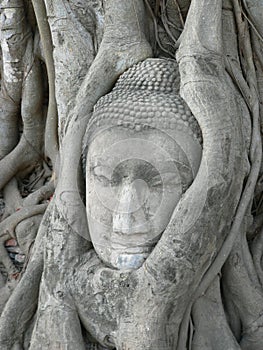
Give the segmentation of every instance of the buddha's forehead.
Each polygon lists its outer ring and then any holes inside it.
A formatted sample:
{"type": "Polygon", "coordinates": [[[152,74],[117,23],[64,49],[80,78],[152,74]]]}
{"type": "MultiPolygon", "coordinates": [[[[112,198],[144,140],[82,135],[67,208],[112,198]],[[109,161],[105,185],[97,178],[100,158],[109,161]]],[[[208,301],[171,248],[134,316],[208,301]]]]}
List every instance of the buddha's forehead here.
{"type": "Polygon", "coordinates": [[[117,174],[130,179],[134,178],[147,179],[153,178],[161,174],[168,173],[173,173],[175,178],[180,178],[179,172],[177,167],[178,163],[187,165],[187,171],[191,173],[190,167],[187,158],[179,148],[175,140],[166,133],[158,129],[143,129],[136,131],[121,127],[113,127],[97,134],[96,135],[90,145],[87,156],[87,174],[91,172],[98,176],[102,175],[108,178],[114,177],[117,174]]]}
{"type": "Polygon", "coordinates": [[[154,128],[141,128],[141,130],[131,130],[127,128],[116,126],[114,126],[98,132],[96,134],[89,146],[88,151],[88,156],[100,156],[105,153],[109,155],[115,156],[119,155],[124,156],[128,153],[132,157],[158,155],[162,149],[162,157],[166,152],[168,157],[178,156],[178,143],[176,140],[176,135],[154,128]]]}
{"type": "Polygon", "coordinates": [[[127,159],[142,159],[152,164],[158,168],[159,164],[163,164],[169,162],[174,161],[178,164],[184,164],[192,169],[193,175],[197,173],[201,159],[202,151],[201,147],[198,141],[190,135],[179,130],[163,130],[155,128],[142,128],[138,130],[117,126],[113,126],[105,129],[98,130],[90,142],[87,150],[86,157],[89,164],[96,166],[97,162],[107,164],[113,167],[127,159]]]}

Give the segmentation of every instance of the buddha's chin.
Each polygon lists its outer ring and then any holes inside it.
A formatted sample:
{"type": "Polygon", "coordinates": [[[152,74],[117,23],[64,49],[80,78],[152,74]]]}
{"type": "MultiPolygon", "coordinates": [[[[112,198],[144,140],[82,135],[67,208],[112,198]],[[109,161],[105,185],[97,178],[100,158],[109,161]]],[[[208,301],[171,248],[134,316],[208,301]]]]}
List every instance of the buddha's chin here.
{"type": "Polygon", "coordinates": [[[155,246],[142,246],[136,247],[132,246],[124,246],[110,242],[107,244],[94,244],[94,249],[100,259],[109,267],[120,270],[134,270],[140,268],[151,253],[154,247],[155,246]]]}
{"type": "Polygon", "coordinates": [[[102,244],[98,245],[94,244],[94,248],[99,257],[106,265],[115,269],[122,270],[134,270],[140,268],[151,253],[155,245],[149,245],[146,243],[145,245],[135,246],[124,245],[111,241],[107,244],[102,245],[102,244]]]}
{"type": "Polygon", "coordinates": [[[131,246],[127,245],[125,246],[112,242],[111,243],[110,264],[115,268],[122,270],[132,270],[137,269],[142,266],[144,262],[148,257],[153,250],[153,246],[131,246]]]}
{"type": "Polygon", "coordinates": [[[123,252],[118,250],[114,250],[111,254],[110,259],[110,263],[113,267],[118,269],[121,270],[132,270],[140,268],[143,264],[144,262],[150,254],[150,251],[140,252],[142,253],[136,252],[123,252]]]}

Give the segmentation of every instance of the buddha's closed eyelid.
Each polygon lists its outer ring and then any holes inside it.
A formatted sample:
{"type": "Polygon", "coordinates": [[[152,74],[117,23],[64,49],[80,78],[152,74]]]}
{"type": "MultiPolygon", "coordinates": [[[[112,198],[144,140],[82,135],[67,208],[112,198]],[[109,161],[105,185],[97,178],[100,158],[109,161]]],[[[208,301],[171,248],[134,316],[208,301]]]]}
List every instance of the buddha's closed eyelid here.
{"type": "Polygon", "coordinates": [[[102,175],[95,175],[96,179],[100,182],[107,186],[111,184],[111,180],[106,177],[102,175]]]}
{"type": "Polygon", "coordinates": [[[112,176],[112,171],[109,167],[100,165],[94,165],[96,166],[91,166],[90,169],[91,173],[92,173],[97,177],[102,176],[106,178],[110,181],[112,176]]]}
{"type": "Polygon", "coordinates": [[[179,174],[177,173],[179,172],[175,172],[169,171],[171,172],[166,172],[161,174],[161,176],[164,182],[173,182],[173,184],[176,183],[181,183],[181,178],[179,174]]]}
{"type": "Polygon", "coordinates": [[[188,170],[188,171],[192,171],[192,168],[188,165],[184,163],[177,160],[175,161],[176,165],[176,166],[180,166],[180,168],[184,168],[188,170]]]}
{"type": "Polygon", "coordinates": [[[161,174],[161,179],[156,179],[156,182],[152,182],[150,183],[150,187],[153,189],[164,191],[172,192],[177,189],[182,187],[182,183],[181,178],[177,175],[179,174],[171,173],[161,174]]]}
{"type": "Polygon", "coordinates": [[[157,175],[153,177],[150,181],[151,188],[152,187],[159,187],[160,185],[160,188],[163,184],[163,183],[162,179],[160,175],[157,175]]]}
{"type": "Polygon", "coordinates": [[[170,171],[166,171],[168,172],[164,172],[159,175],[156,176],[151,179],[151,184],[155,185],[162,184],[166,184],[172,182],[172,184],[179,184],[181,183],[181,179],[178,175],[178,173],[170,171]]]}

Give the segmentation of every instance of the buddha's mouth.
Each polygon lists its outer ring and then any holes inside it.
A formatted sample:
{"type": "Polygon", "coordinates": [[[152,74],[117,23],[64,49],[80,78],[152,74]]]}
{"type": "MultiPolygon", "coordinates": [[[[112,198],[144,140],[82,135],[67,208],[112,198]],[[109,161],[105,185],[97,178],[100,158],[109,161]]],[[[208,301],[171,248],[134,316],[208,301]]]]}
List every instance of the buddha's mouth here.
{"type": "Polygon", "coordinates": [[[118,254],[138,254],[149,255],[152,251],[159,240],[162,234],[162,233],[154,237],[150,237],[144,233],[145,234],[135,234],[131,236],[115,236],[110,238],[110,243],[112,250],[113,250],[118,254]]]}
{"type": "Polygon", "coordinates": [[[134,246],[124,245],[117,243],[113,243],[112,241],[111,247],[116,253],[123,254],[123,253],[131,255],[140,254],[145,254],[149,255],[152,251],[154,246],[153,245],[151,246],[146,245],[134,246]]]}

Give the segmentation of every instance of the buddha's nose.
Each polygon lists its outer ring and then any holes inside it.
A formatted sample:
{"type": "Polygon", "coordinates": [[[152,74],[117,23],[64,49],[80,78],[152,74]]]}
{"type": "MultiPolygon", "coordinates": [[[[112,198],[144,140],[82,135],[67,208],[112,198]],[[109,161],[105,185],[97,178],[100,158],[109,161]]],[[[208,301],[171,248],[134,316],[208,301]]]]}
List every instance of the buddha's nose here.
{"type": "Polygon", "coordinates": [[[150,231],[149,223],[146,217],[145,213],[144,204],[147,194],[148,187],[146,183],[142,180],[136,180],[131,183],[125,182],[119,193],[118,202],[113,214],[113,232],[123,234],[127,234],[146,233],[150,231]]]}

